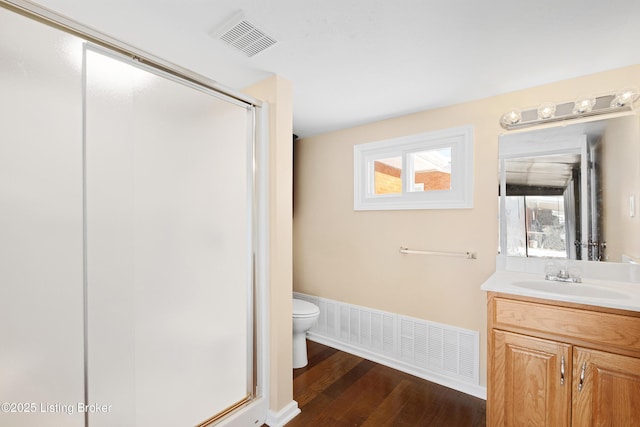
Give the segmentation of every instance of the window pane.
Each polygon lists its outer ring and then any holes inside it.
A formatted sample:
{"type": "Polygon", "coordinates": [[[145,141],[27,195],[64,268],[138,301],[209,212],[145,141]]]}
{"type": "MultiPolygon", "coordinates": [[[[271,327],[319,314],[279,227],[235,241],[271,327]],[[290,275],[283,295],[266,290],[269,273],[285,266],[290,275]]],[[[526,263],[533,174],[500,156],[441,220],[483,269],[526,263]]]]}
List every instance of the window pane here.
{"type": "Polygon", "coordinates": [[[379,159],[374,162],[374,181],[375,185],[374,194],[402,194],[402,157],[398,156],[393,158],[379,159]]]}
{"type": "Polygon", "coordinates": [[[451,147],[446,148],[437,149],[413,153],[409,155],[409,159],[413,173],[413,179],[410,186],[410,191],[417,192],[439,190],[451,190],[451,147]]]}

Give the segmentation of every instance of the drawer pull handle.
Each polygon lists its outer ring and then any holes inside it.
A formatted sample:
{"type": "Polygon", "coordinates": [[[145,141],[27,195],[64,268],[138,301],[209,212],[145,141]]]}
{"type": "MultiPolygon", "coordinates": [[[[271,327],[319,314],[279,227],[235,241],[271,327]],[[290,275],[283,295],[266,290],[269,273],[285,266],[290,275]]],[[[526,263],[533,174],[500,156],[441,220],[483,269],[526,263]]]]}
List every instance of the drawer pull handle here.
{"type": "Polygon", "coordinates": [[[565,380],[565,359],[563,354],[561,361],[561,367],[560,374],[561,372],[560,380],[560,384],[563,385],[565,380]]]}
{"type": "Polygon", "coordinates": [[[584,362],[582,366],[579,383],[578,385],[578,389],[579,393],[582,389],[584,384],[584,379],[586,368],[586,362],[584,362]]]}

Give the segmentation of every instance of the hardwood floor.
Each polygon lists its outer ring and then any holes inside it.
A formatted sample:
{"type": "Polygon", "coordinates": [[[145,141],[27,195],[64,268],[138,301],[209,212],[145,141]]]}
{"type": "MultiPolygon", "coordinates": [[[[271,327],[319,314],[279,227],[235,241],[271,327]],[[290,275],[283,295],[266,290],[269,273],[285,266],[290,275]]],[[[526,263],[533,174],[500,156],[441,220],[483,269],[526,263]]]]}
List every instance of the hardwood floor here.
{"type": "Polygon", "coordinates": [[[379,427],[384,426],[425,426],[450,427],[485,426],[485,401],[364,359],[308,340],[308,351],[309,363],[306,367],[294,370],[293,394],[302,412],[285,427],[330,426],[334,427],[351,426],[379,427]]]}

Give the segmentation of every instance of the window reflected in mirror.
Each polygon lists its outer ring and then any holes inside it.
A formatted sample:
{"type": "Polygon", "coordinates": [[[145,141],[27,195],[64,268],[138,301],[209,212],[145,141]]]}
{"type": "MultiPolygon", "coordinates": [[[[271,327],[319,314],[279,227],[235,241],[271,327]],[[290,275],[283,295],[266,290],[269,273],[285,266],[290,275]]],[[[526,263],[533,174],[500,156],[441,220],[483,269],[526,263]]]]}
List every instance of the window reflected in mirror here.
{"type": "Polygon", "coordinates": [[[567,232],[565,224],[565,197],[561,196],[507,196],[505,200],[505,208],[507,227],[507,256],[558,258],[567,258],[567,247],[566,240],[567,232]]]}

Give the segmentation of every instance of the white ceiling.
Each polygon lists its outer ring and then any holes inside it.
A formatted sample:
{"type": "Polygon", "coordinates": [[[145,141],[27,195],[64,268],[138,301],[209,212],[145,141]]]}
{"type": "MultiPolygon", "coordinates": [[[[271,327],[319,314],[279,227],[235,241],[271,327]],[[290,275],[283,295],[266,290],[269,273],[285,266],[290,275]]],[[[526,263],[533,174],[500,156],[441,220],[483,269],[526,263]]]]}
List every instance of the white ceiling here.
{"type": "Polygon", "coordinates": [[[276,73],[292,81],[294,89],[294,133],[304,137],[418,111],[435,108],[628,65],[640,63],[640,0],[543,0],[520,2],[507,0],[173,0],[36,0],[39,4],[138,48],[239,90],[276,73]],[[240,10],[244,11],[246,18],[278,41],[275,45],[250,59],[207,34],[240,10]]]}

